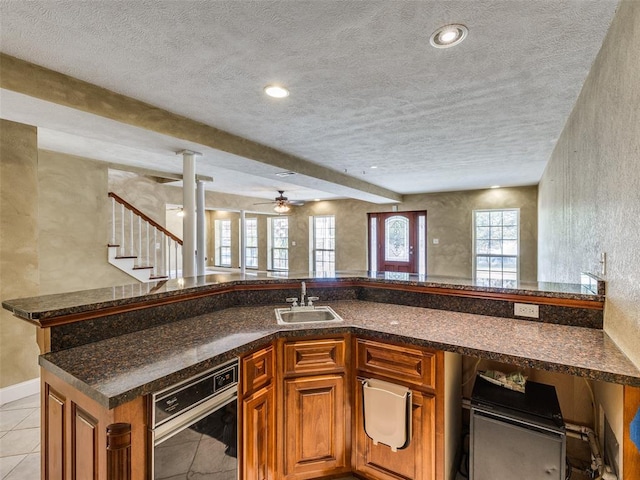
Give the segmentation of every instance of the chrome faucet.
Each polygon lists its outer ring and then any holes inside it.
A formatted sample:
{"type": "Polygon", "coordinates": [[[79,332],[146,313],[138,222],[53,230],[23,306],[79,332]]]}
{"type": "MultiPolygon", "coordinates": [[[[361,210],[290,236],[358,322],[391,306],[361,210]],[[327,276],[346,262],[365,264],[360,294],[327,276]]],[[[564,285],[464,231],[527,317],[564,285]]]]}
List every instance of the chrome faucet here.
{"type": "Polygon", "coordinates": [[[302,281],[301,284],[301,295],[299,300],[297,297],[290,297],[286,298],[286,302],[291,304],[291,309],[315,309],[313,302],[319,300],[320,297],[312,296],[307,297],[306,286],[306,282],[302,281]],[[304,300],[306,296],[306,301],[304,300]]]}

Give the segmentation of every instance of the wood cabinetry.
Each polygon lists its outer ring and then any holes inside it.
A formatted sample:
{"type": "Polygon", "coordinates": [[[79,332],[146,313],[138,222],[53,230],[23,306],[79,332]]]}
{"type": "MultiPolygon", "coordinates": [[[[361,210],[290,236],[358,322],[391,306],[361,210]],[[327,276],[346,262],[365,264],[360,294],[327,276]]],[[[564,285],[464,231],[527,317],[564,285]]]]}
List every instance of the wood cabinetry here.
{"type": "Polygon", "coordinates": [[[282,434],[279,438],[281,477],[290,480],[298,480],[350,472],[350,398],[347,377],[348,342],[345,337],[325,339],[317,339],[279,343],[279,358],[282,366],[280,384],[282,393],[279,424],[282,434]]]}
{"type": "Polygon", "coordinates": [[[241,411],[239,418],[239,426],[241,434],[239,459],[239,478],[246,480],[274,480],[276,476],[276,403],[274,379],[275,375],[275,360],[273,347],[270,345],[241,358],[241,380],[239,388],[241,411]]]}
{"type": "Polygon", "coordinates": [[[283,471],[286,478],[306,478],[335,473],[347,466],[345,426],[345,384],[343,375],[319,375],[321,376],[287,379],[284,383],[284,422],[283,435],[285,444],[283,453],[284,465],[283,471]]]}
{"type": "MultiPolygon", "coordinates": [[[[242,357],[239,390],[239,474],[241,480],[299,480],[346,475],[353,471],[360,477],[375,480],[443,480],[443,352],[343,335],[299,340],[281,339],[242,357]],[[394,452],[386,445],[376,444],[364,433],[362,378],[376,378],[407,386],[412,390],[412,436],[408,447],[394,452]]],[[[148,405],[144,396],[110,410],[102,406],[53,374],[42,369],[42,478],[48,480],[147,480],[149,447],[148,432],[148,405]]]]}
{"type": "Polygon", "coordinates": [[[282,347],[284,360],[283,376],[292,376],[309,374],[311,375],[332,372],[344,373],[346,365],[346,342],[344,338],[338,339],[324,339],[284,342],[282,347]]]}
{"type": "Polygon", "coordinates": [[[242,406],[243,416],[242,421],[243,425],[240,461],[239,467],[241,474],[240,478],[248,480],[274,480],[276,467],[275,402],[274,386],[271,384],[243,399],[242,406]]]}
{"type": "Polygon", "coordinates": [[[356,367],[359,371],[370,375],[374,377],[389,378],[405,384],[410,384],[420,388],[435,388],[436,370],[435,351],[416,349],[418,348],[383,343],[376,341],[364,339],[356,339],[356,367]]]}
{"type": "Polygon", "coordinates": [[[146,405],[143,396],[110,411],[49,372],[41,370],[42,391],[41,468],[42,478],[48,480],[147,480],[146,446],[147,431],[146,424],[146,405]]]}
{"type": "Polygon", "coordinates": [[[367,478],[385,480],[444,480],[442,455],[444,430],[443,417],[443,380],[438,373],[442,371],[444,361],[443,352],[384,343],[377,341],[355,338],[354,343],[356,362],[356,375],[354,379],[354,450],[353,457],[354,471],[367,478]],[[391,448],[380,443],[376,445],[364,430],[363,387],[361,381],[366,378],[376,378],[412,388],[412,436],[408,447],[393,452],[391,448]]]}

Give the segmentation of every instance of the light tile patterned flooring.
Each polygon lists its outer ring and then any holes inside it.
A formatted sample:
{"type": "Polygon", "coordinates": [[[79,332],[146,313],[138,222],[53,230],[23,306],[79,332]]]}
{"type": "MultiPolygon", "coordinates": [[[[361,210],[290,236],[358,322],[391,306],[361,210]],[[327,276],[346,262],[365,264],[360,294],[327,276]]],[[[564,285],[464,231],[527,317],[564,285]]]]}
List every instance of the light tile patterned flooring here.
{"type": "Polygon", "coordinates": [[[40,478],[40,396],[36,394],[31,396],[5,404],[0,407],[0,480],[36,480],[40,478]]]}

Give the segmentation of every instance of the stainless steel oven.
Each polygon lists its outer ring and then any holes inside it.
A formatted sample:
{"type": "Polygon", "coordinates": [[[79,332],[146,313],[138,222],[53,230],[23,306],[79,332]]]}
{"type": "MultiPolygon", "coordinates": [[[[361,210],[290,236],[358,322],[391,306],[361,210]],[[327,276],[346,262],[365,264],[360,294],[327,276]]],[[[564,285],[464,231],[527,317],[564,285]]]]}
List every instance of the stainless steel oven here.
{"type": "Polygon", "coordinates": [[[237,402],[238,360],[234,359],[202,374],[151,395],[150,428],[152,451],[150,457],[151,479],[156,480],[168,479],[237,480],[237,402]]]}

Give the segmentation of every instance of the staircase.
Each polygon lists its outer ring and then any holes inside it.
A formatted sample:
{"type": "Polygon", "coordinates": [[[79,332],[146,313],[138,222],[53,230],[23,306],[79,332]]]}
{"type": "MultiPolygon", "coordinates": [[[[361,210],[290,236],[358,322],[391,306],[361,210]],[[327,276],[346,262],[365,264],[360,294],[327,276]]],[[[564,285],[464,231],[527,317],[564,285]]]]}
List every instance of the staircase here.
{"type": "Polygon", "coordinates": [[[111,238],[108,244],[108,262],[141,282],[149,282],[172,278],[178,278],[182,271],[182,240],[170,232],[113,192],[108,192],[111,199],[111,238]]]}

